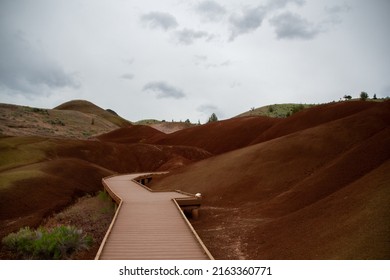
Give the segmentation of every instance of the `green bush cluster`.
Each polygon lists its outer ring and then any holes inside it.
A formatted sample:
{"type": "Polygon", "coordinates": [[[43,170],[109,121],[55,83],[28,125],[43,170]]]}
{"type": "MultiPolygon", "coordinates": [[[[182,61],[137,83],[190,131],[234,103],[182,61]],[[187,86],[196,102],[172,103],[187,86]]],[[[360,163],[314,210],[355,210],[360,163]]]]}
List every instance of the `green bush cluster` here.
{"type": "Polygon", "coordinates": [[[45,115],[49,115],[49,113],[47,109],[33,108],[31,108],[32,112],[41,114],[45,115]]]}
{"type": "Polygon", "coordinates": [[[48,123],[52,125],[56,125],[65,126],[65,123],[61,120],[57,118],[53,120],[48,120],[48,123]]]}
{"type": "Polygon", "coordinates": [[[74,253],[84,249],[88,249],[92,244],[92,238],[84,234],[81,230],[71,226],[60,226],[50,229],[40,228],[34,231],[27,227],[21,229],[16,233],[12,233],[2,239],[2,243],[7,247],[18,254],[21,257],[28,259],[67,259],[74,253]]]}

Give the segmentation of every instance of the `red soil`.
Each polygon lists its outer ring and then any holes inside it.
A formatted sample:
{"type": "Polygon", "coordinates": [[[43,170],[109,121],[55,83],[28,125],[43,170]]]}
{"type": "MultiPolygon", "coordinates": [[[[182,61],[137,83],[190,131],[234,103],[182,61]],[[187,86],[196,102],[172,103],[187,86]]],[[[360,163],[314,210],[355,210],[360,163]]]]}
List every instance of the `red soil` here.
{"type": "Polygon", "coordinates": [[[148,143],[162,145],[177,145],[198,147],[207,151],[213,154],[220,154],[266,141],[292,133],[313,127],[358,113],[376,106],[381,106],[379,103],[356,101],[350,102],[332,103],[313,107],[295,114],[288,118],[248,117],[235,118],[222,121],[209,123],[205,125],[192,127],[168,134],[163,133],[148,126],[133,126],[119,129],[109,133],[99,136],[98,139],[105,142],[128,143],[148,143]]]}
{"type": "Polygon", "coordinates": [[[108,142],[121,143],[141,143],[146,142],[146,140],[158,137],[162,137],[166,134],[162,132],[149,126],[140,125],[132,126],[121,128],[105,134],[103,134],[97,137],[100,141],[108,142]]]}
{"type": "Polygon", "coordinates": [[[165,145],[178,145],[193,146],[204,149],[214,154],[219,154],[247,146],[256,138],[256,136],[273,126],[279,120],[265,117],[244,117],[209,123],[205,125],[190,128],[178,131],[174,133],[166,135],[162,137],[149,140],[150,143],[165,145]]]}
{"type": "Polygon", "coordinates": [[[18,149],[23,150],[24,145],[36,145],[36,149],[42,150],[46,155],[43,161],[0,171],[0,176],[5,172],[26,168],[39,172],[39,176],[14,181],[10,187],[0,188],[0,239],[7,234],[25,226],[37,226],[41,223],[43,218],[69,205],[77,198],[88,193],[92,194],[102,189],[101,178],[116,173],[125,173],[155,171],[162,171],[168,168],[178,167],[209,157],[209,153],[193,147],[168,147],[145,144],[137,144],[127,145],[111,143],[104,143],[97,141],[89,141],[62,139],[44,139],[45,145],[38,145],[44,138],[29,137],[25,142],[23,137],[14,137],[15,141],[19,143],[18,149]]]}
{"type": "Polygon", "coordinates": [[[351,102],[335,104],[313,108],[295,115],[290,119],[280,120],[253,141],[264,142],[211,158],[177,170],[154,181],[152,189],[179,188],[192,193],[202,192],[204,201],[201,219],[193,224],[215,258],[284,259],[390,259],[390,250],[388,239],[390,232],[390,148],[390,102],[380,103],[351,102]]]}

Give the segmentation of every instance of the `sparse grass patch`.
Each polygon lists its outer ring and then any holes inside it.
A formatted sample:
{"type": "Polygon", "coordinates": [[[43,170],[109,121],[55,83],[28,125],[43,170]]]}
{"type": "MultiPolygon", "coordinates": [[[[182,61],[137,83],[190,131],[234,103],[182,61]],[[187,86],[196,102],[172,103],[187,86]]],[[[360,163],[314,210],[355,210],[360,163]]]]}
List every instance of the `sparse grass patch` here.
{"type": "Polygon", "coordinates": [[[81,250],[89,249],[93,241],[91,237],[81,232],[83,231],[72,226],[59,226],[51,229],[41,228],[34,231],[28,227],[20,229],[17,233],[12,233],[3,238],[2,242],[5,246],[25,259],[68,259],[72,254],[81,250]]]}
{"type": "Polygon", "coordinates": [[[286,104],[275,104],[262,107],[255,109],[256,108],[251,108],[251,110],[245,113],[238,115],[238,117],[247,116],[264,116],[278,118],[283,118],[288,117],[294,113],[309,107],[316,106],[312,104],[298,104],[288,103],[286,104]]]}
{"type": "Polygon", "coordinates": [[[114,203],[108,193],[103,191],[99,191],[98,196],[98,197],[104,204],[104,205],[101,211],[105,214],[108,213],[112,212],[112,211],[114,208],[114,203]]]}
{"type": "Polygon", "coordinates": [[[65,123],[61,120],[57,118],[53,120],[49,120],[48,123],[52,125],[56,125],[65,126],[65,123]]]}
{"type": "Polygon", "coordinates": [[[39,162],[45,159],[46,157],[45,149],[50,145],[50,143],[41,139],[37,138],[29,137],[9,137],[5,138],[0,138],[0,148],[1,152],[0,163],[0,170],[14,168],[21,165],[25,165],[34,163],[39,162]]]}
{"type": "Polygon", "coordinates": [[[14,170],[7,171],[0,173],[0,189],[4,189],[10,187],[15,182],[20,181],[25,179],[29,179],[36,178],[41,176],[44,177],[45,173],[38,169],[33,167],[25,168],[14,170]]]}

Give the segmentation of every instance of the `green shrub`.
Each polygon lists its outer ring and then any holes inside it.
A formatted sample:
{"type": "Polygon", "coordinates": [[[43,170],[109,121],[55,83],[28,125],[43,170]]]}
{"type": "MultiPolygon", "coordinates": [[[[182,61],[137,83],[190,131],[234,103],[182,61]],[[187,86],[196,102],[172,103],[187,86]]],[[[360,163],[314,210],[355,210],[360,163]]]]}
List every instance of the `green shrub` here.
{"type": "Polygon", "coordinates": [[[92,244],[92,238],[82,233],[83,231],[71,226],[58,226],[58,227],[51,229],[40,228],[34,231],[27,227],[21,229],[16,233],[12,233],[5,237],[2,241],[4,245],[15,252],[20,256],[27,259],[67,259],[74,253],[84,249],[88,249],[92,244]]]}
{"type": "Polygon", "coordinates": [[[294,105],[294,106],[291,110],[291,114],[294,114],[298,112],[303,110],[305,108],[303,104],[296,104],[298,105],[294,105]]]}
{"type": "Polygon", "coordinates": [[[368,95],[366,92],[361,92],[360,97],[361,100],[363,101],[367,100],[369,96],[368,95]]]}
{"type": "Polygon", "coordinates": [[[52,125],[66,126],[65,125],[65,123],[61,120],[57,118],[53,120],[48,120],[48,123],[52,125]]]}

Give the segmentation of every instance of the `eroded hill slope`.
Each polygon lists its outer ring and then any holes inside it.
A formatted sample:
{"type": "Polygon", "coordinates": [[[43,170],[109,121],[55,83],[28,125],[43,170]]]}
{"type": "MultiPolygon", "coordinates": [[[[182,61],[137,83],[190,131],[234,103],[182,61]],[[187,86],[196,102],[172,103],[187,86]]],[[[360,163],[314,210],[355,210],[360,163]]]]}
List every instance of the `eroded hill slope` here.
{"type": "Polygon", "coordinates": [[[390,148],[390,102],[375,104],[355,103],[352,108],[342,103],[320,109],[311,108],[298,114],[283,124],[278,124],[267,130],[272,136],[264,137],[259,143],[202,161],[178,170],[153,182],[152,188],[159,189],[179,187],[193,193],[200,192],[205,196],[201,219],[193,224],[214,256],[218,258],[281,259],[388,259],[390,250],[388,239],[390,232],[390,148]]]}

